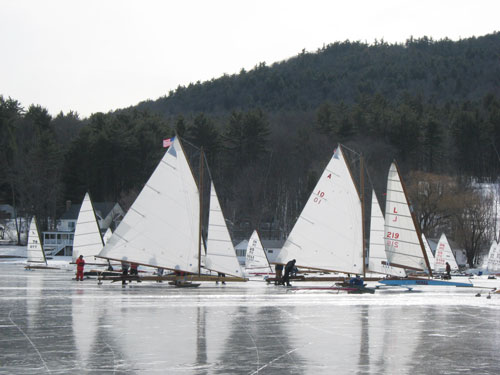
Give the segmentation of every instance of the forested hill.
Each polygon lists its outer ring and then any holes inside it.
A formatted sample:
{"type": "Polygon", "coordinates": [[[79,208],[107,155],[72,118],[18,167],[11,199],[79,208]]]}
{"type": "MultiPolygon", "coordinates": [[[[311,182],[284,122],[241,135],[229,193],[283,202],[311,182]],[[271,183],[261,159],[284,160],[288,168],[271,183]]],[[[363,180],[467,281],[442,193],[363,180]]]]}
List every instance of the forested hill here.
{"type": "Polygon", "coordinates": [[[369,45],[358,42],[333,43],[313,53],[304,52],[288,60],[268,66],[259,63],[254,69],[179,88],[156,101],[146,101],[135,106],[108,113],[96,113],[84,120],[72,112],[51,117],[41,105],[31,105],[26,109],[13,98],[0,98],[0,203],[14,203],[22,213],[28,216],[36,214],[45,226],[59,216],[66,200],[81,201],[87,190],[96,201],[118,200],[127,208],[148,179],[164,152],[160,140],[177,134],[196,147],[203,147],[226,217],[235,224],[233,234],[237,238],[248,237],[254,228],[262,228],[261,223],[271,230],[263,233],[264,238],[284,236],[289,232],[338,142],[346,145],[347,156],[355,170],[360,153],[364,155],[368,191],[372,186],[380,197],[383,193],[390,161],[397,160],[405,178],[415,171],[458,177],[463,180],[496,180],[500,169],[500,32],[489,35],[457,41],[422,39],[411,39],[399,46],[380,42],[369,45]]]}
{"type": "Polygon", "coordinates": [[[293,110],[314,110],[325,101],[353,103],[368,95],[380,94],[387,100],[394,101],[405,95],[421,96],[424,101],[431,100],[435,105],[452,101],[479,100],[489,93],[499,94],[500,90],[500,32],[491,35],[457,41],[445,40],[435,41],[427,37],[407,40],[405,44],[388,44],[383,41],[370,45],[359,42],[339,42],[326,46],[314,53],[302,53],[288,60],[267,66],[263,62],[247,73],[244,69],[238,74],[178,88],[167,96],[154,101],[143,102],[136,108],[149,109],[167,116],[190,112],[221,113],[238,109],[248,109],[258,107],[268,111],[293,110]]]}

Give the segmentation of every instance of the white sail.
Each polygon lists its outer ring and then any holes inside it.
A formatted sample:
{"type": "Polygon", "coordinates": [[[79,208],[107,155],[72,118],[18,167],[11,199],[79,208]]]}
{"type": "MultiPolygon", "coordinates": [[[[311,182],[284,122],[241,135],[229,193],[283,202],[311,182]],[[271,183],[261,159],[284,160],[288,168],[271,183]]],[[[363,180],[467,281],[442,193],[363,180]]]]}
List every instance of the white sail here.
{"type": "Polygon", "coordinates": [[[277,263],[286,263],[294,258],[298,267],[336,271],[357,274],[363,274],[363,245],[361,201],[344,158],[340,145],[335,151],[330,161],[321,176],[276,260],[277,263]]]}
{"type": "Polygon", "coordinates": [[[389,263],[394,266],[417,270],[428,270],[424,255],[425,250],[422,247],[412,215],[406,195],[404,191],[396,165],[392,163],[388,174],[387,193],[385,216],[385,236],[386,252],[389,263]]]}
{"type": "MultiPolygon", "coordinates": [[[[78,217],[75,229],[73,245],[73,252],[72,259],[74,263],[82,254],[87,263],[96,261],[95,256],[99,254],[104,245],[99,226],[95,213],[92,202],[88,193],[86,193],[81,206],[78,217]]],[[[99,260],[100,263],[105,264],[104,260],[99,260]]]]}
{"type": "Polygon", "coordinates": [[[406,274],[404,270],[405,269],[393,267],[387,264],[387,257],[385,252],[384,229],[384,218],[378,201],[375,192],[372,191],[371,219],[370,224],[369,255],[368,270],[375,273],[379,273],[394,276],[404,277],[406,274]]]}
{"type": "Polygon", "coordinates": [[[109,239],[112,235],[112,231],[111,228],[108,228],[105,233],[103,237],[103,241],[105,245],[109,239]]]}
{"type": "Polygon", "coordinates": [[[490,272],[495,272],[500,270],[500,253],[499,249],[500,245],[495,241],[493,241],[489,251],[487,263],[487,270],[490,272]]]}
{"type": "Polygon", "coordinates": [[[446,262],[448,262],[452,270],[458,270],[458,266],[456,262],[455,258],[448,241],[444,233],[442,234],[436,248],[435,264],[434,269],[440,272],[445,271],[446,267],[446,262]]]}
{"type": "Polygon", "coordinates": [[[220,205],[213,183],[211,183],[210,198],[210,205],[208,229],[205,262],[205,268],[218,272],[239,277],[243,277],[241,268],[238,261],[220,205]]]}
{"type": "Polygon", "coordinates": [[[179,139],[176,137],[120,224],[106,244],[99,256],[104,258],[138,263],[144,265],[178,270],[193,273],[198,272],[199,226],[199,215],[200,206],[198,189],[179,139]]]}
{"type": "Polygon", "coordinates": [[[28,236],[27,249],[27,263],[34,263],[43,265],[47,265],[47,263],[45,255],[40,238],[37,226],[36,218],[34,215],[30,224],[28,236]]]}
{"type": "Polygon", "coordinates": [[[245,267],[245,271],[247,274],[252,273],[271,273],[272,270],[270,265],[266,254],[259,237],[258,233],[255,229],[248,242],[248,245],[246,250],[245,267]]]}
{"type": "Polygon", "coordinates": [[[435,259],[431,249],[425,236],[423,232],[422,234],[422,242],[423,242],[427,257],[432,270],[434,270],[435,259]]]}

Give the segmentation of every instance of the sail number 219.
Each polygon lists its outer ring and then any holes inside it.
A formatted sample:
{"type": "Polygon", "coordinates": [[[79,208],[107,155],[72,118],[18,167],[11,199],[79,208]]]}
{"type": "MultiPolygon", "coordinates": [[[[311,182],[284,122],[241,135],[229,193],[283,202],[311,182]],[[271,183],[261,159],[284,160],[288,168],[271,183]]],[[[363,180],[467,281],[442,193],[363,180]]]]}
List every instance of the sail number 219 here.
{"type": "Polygon", "coordinates": [[[388,231],[387,234],[386,238],[387,240],[387,245],[398,249],[399,243],[397,240],[399,239],[399,233],[395,232],[392,232],[388,231]]]}

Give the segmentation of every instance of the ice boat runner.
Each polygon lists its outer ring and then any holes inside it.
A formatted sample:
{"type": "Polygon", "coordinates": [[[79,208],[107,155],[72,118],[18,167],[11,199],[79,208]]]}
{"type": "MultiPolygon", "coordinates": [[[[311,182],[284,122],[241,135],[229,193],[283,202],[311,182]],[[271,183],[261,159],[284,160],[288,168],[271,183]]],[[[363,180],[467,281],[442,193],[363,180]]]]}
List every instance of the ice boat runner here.
{"type": "MultiPolygon", "coordinates": [[[[433,275],[416,220],[410,207],[405,188],[402,182],[399,171],[396,164],[392,163],[388,175],[385,217],[385,232],[384,236],[388,261],[388,264],[394,267],[403,268],[407,270],[424,272],[431,276],[433,275]]],[[[426,285],[445,285],[469,287],[473,285],[468,283],[461,283],[423,278],[393,278],[379,281],[381,283],[387,285],[405,286],[426,285]]]]}
{"type": "Polygon", "coordinates": [[[285,264],[292,259],[296,259],[296,266],[302,268],[360,275],[364,274],[363,216],[361,199],[344,156],[341,146],[339,144],[322,174],[286,241],[275,262],[285,264]]]}
{"type": "Polygon", "coordinates": [[[451,268],[451,271],[457,271],[459,268],[446,236],[443,232],[436,247],[435,265],[434,270],[437,272],[446,272],[446,262],[448,262],[451,268]]]}
{"type": "Polygon", "coordinates": [[[370,229],[368,267],[368,271],[375,273],[401,277],[407,276],[404,270],[405,269],[393,267],[388,264],[385,250],[384,229],[385,222],[378,200],[374,191],[372,189],[372,197],[371,214],[370,229]]]}
{"type": "Polygon", "coordinates": [[[273,272],[259,236],[257,230],[254,230],[248,242],[246,251],[245,266],[245,273],[247,276],[268,275],[272,274],[273,272]]]}
{"type": "MultiPolygon", "coordinates": [[[[176,136],[151,176],[119,225],[100,253],[100,258],[123,262],[132,262],[145,266],[169,270],[190,275],[197,274],[197,280],[210,280],[214,278],[201,275],[201,250],[202,242],[201,238],[202,220],[199,190],[179,138],[176,136]]],[[[187,280],[196,279],[192,275],[187,280]]],[[[213,270],[223,272],[218,270],[214,265],[213,270]]],[[[244,280],[239,277],[236,281],[244,280]]]]}
{"type": "Polygon", "coordinates": [[[58,269],[58,267],[48,267],[47,261],[40,238],[38,229],[37,224],[36,218],[34,215],[30,224],[28,236],[27,249],[27,265],[24,267],[27,269],[58,269]]]}

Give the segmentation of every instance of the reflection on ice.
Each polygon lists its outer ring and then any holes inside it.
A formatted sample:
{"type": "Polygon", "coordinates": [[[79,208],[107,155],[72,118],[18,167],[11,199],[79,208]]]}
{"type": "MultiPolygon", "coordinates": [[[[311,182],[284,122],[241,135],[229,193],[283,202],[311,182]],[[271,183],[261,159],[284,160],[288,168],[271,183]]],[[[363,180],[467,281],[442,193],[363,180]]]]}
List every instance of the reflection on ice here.
{"type": "Polygon", "coordinates": [[[254,282],[226,285],[204,284],[196,290],[176,289],[165,284],[151,283],[133,284],[123,289],[118,283],[98,286],[94,280],[72,282],[73,272],[61,270],[25,271],[22,264],[5,264],[0,264],[0,374],[9,373],[37,374],[44,373],[108,373],[131,374],[154,373],[183,374],[298,374],[465,373],[471,369],[482,374],[497,374],[500,370],[500,358],[496,354],[500,344],[499,323],[500,295],[496,294],[490,299],[473,297],[477,291],[455,288],[426,290],[419,293],[403,293],[382,290],[373,295],[350,295],[319,292],[305,293],[289,292],[286,288],[254,282]]]}

